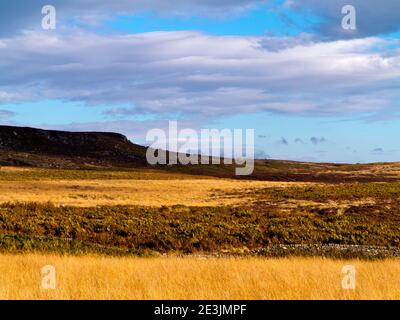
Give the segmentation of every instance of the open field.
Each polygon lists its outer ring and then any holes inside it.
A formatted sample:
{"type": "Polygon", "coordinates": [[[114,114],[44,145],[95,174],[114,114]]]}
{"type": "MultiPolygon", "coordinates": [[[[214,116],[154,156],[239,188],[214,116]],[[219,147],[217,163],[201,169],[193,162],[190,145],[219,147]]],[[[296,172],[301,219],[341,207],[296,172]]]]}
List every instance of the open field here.
{"type": "MultiPolygon", "coordinates": [[[[0,251],[9,253],[22,252],[41,252],[81,254],[96,253],[119,255],[155,255],[167,253],[183,254],[281,256],[326,256],[340,258],[375,258],[396,257],[400,255],[400,181],[330,183],[244,180],[206,177],[166,171],[142,169],[118,170],[69,170],[16,167],[1,167],[0,172],[0,251]]],[[[302,170],[301,164],[272,163],[274,169],[288,166],[292,170],[302,170]]],[[[392,167],[377,165],[375,173],[379,179],[380,170],[386,172],[392,167]]],[[[359,166],[354,167],[372,173],[373,167],[359,166]]],[[[355,172],[344,166],[339,166],[342,172],[355,172]]]]}
{"type": "MultiPolygon", "coordinates": [[[[286,161],[266,160],[255,160],[254,173],[250,176],[235,176],[235,165],[223,165],[165,166],[130,168],[86,166],[77,168],[59,167],[46,168],[33,166],[2,166],[0,170],[0,181],[52,180],[69,180],[120,179],[151,180],[223,178],[241,180],[276,181],[299,182],[341,183],[352,182],[391,182],[400,180],[400,163],[352,164],[306,163],[286,161]]],[[[34,164],[40,165],[40,162],[34,164]]]]}
{"type": "Polygon", "coordinates": [[[400,299],[400,263],[397,259],[372,262],[353,260],[344,261],[337,260],[293,258],[287,259],[234,259],[166,258],[145,259],[141,258],[113,258],[94,256],[81,257],[26,254],[28,255],[0,255],[0,299],[400,299]],[[56,271],[56,290],[44,290],[41,286],[42,277],[41,268],[46,265],[53,265],[56,271]],[[344,276],[341,272],[344,265],[354,265],[356,269],[356,290],[347,290],[342,289],[342,280],[344,276]]]}
{"type": "Polygon", "coordinates": [[[175,205],[179,204],[191,206],[207,206],[230,205],[246,202],[246,197],[231,197],[228,193],[250,190],[301,185],[308,185],[304,183],[252,181],[225,179],[173,179],[129,179],[114,179],[54,180],[0,181],[0,203],[9,202],[33,202],[44,203],[51,202],[57,205],[79,206],[114,205],[131,205],[152,206],[175,205]]]}
{"type": "Polygon", "coordinates": [[[157,255],[167,253],[190,254],[280,256],[293,255],[374,258],[399,256],[400,233],[399,228],[400,214],[396,211],[388,211],[384,216],[380,210],[386,210],[378,207],[376,211],[355,211],[354,208],[345,209],[339,214],[335,211],[309,211],[304,208],[297,212],[295,208],[286,212],[279,207],[263,207],[219,206],[215,207],[173,206],[154,207],[134,206],[64,207],[49,204],[27,203],[23,204],[0,204],[0,250],[4,252],[30,252],[35,251],[78,254],[97,253],[117,255],[157,255]],[[336,245],[349,246],[345,251],[336,245]],[[365,246],[361,251],[355,246],[365,246]]]}
{"type": "Polygon", "coordinates": [[[192,180],[197,179],[214,179],[205,175],[199,176],[176,172],[171,172],[163,170],[151,169],[96,169],[49,169],[33,167],[2,166],[0,169],[0,181],[44,181],[89,180],[172,180],[184,180],[188,179],[192,180]]]}
{"type": "Polygon", "coordinates": [[[56,205],[79,206],[117,205],[164,206],[174,205],[199,206],[209,206],[232,205],[246,202],[246,197],[235,197],[228,194],[238,192],[259,190],[267,188],[299,186],[307,186],[311,183],[292,182],[244,180],[217,178],[157,170],[142,169],[118,170],[69,170],[16,167],[1,167],[0,172],[0,203],[9,202],[30,202],[45,203],[50,202],[56,205]]]}
{"type": "Polygon", "coordinates": [[[331,173],[317,173],[325,167],[269,162],[268,172],[277,179],[247,180],[205,176],[167,170],[140,169],[118,170],[73,170],[2,167],[0,173],[0,298],[15,299],[27,298],[32,299],[400,299],[400,184],[395,167],[367,166],[331,167],[331,173]],[[40,267],[50,264],[57,269],[57,290],[40,289],[40,267]],[[357,266],[357,289],[353,291],[343,290],[341,268],[348,263],[357,266]],[[287,169],[290,174],[280,176],[287,169]]]}

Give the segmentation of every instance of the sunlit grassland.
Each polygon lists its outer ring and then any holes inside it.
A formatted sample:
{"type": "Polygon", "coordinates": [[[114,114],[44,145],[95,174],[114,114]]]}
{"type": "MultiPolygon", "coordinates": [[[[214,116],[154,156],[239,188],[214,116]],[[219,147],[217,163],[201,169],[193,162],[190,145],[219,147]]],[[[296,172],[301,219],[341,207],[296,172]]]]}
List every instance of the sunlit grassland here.
{"type": "Polygon", "coordinates": [[[0,255],[0,299],[7,299],[400,299],[400,262],[395,260],[386,260],[370,262],[355,260],[330,260],[318,258],[263,259],[253,258],[234,259],[174,258],[115,258],[95,256],[76,257],[68,256],[27,254],[23,255],[0,255]],[[42,278],[41,268],[46,265],[53,265],[56,271],[56,290],[46,290],[41,287],[42,278]],[[346,265],[353,265],[356,269],[356,290],[346,290],[342,289],[342,268],[346,265]]]}
{"type": "MultiPolygon", "coordinates": [[[[400,182],[332,183],[277,182],[219,178],[148,169],[110,170],[73,170],[2,167],[0,173],[0,298],[5,299],[400,299],[400,259],[382,260],[397,255],[400,244],[400,182]],[[40,287],[42,276],[39,271],[45,265],[54,265],[57,273],[57,285],[55,290],[45,290],[40,287]],[[349,263],[357,268],[357,290],[343,290],[341,268],[349,263]],[[332,245],[333,250],[328,252],[323,249],[332,245]],[[355,252],[353,246],[360,246],[355,252]],[[346,260],[355,258],[365,260],[346,260]]],[[[271,170],[283,170],[288,166],[273,162],[271,170]]]]}
{"type": "Polygon", "coordinates": [[[30,167],[22,167],[2,166],[0,169],[0,181],[34,181],[81,180],[165,180],[202,179],[206,179],[211,177],[191,175],[183,173],[171,172],[163,170],[151,169],[137,169],[133,168],[129,169],[118,169],[120,168],[108,169],[103,168],[101,169],[53,169],[30,167]]]}
{"type": "Polygon", "coordinates": [[[291,186],[297,185],[296,183],[284,182],[271,182],[222,179],[179,179],[179,175],[174,179],[113,179],[53,180],[0,181],[0,203],[9,202],[31,202],[44,203],[51,202],[56,205],[62,205],[87,207],[101,205],[130,205],[153,206],[174,205],[178,204],[192,206],[210,206],[238,204],[246,200],[246,196],[229,196],[229,193],[242,190],[291,186]]]}

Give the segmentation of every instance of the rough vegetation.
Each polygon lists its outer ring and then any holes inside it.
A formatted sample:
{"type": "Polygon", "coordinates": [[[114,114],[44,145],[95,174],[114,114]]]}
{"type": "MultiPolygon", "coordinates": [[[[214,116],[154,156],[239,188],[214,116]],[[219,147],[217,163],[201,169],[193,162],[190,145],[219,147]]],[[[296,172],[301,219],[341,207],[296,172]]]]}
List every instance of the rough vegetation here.
{"type": "Polygon", "coordinates": [[[33,203],[17,204],[4,204],[0,206],[0,228],[2,232],[0,239],[1,250],[8,252],[31,251],[48,251],[66,253],[92,253],[149,255],[166,253],[223,255],[227,254],[276,256],[288,254],[297,255],[323,255],[339,257],[379,257],[398,255],[398,250],[375,252],[373,247],[400,247],[399,211],[389,213],[378,207],[355,210],[351,208],[340,213],[302,210],[285,214],[275,208],[254,209],[239,207],[195,207],[177,206],[156,208],[119,206],[86,208],[70,207],[57,207],[51,204],[41,204],[33,203]],[[344,250],[340,247],[325,247],[333,244],[365,246],[365,250],[350,250],[344,250]],[[286,250],[282,245],[290,245],[286,250]]]}
{"type": "Polygon", "coordinates": [[[171,254],[284,256],[289,255],[373,258],[400,256],[400,163],[386,163],[349,165],[300,163],[287,161],[261,160],[256,162],[254,174],[241,182],[233,175],[234,167],[221,165],[205,166],[172,166],[148,167],[144,159],[146,148],[132,144],[124,136],[111,133],[78,133],[0,126],[0,163],[19,165],[12,167],[6,166],[0,169],[0,250],[4,252],[22,252],[35,251],[78,254],[95,253],[118,255],[148,255],[171,254]]]}

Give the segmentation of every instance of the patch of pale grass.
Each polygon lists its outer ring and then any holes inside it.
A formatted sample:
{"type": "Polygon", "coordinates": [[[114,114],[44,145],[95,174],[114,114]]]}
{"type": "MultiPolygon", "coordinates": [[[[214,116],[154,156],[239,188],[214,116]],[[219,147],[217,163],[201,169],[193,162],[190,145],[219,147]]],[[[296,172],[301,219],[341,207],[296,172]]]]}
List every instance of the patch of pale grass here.
{"type": "Polygon", "coordinates": [[[86,207],[100,205],[132,205],[151,206],[174,205],[179,204],[191,206],[209,206],[237,204],[246,201],[245,197],[224,195],[230,192],[272,187],[283,187],[305,185],[301,183],[279,182],[245,181],[214,178],[216,179],[156,180],[65,180],[43,181],[1,181],[0,186],[0,203],[9,202],[35,202],[44,203],[49,201],[57,205],[85,206],[86,207]]]}
{"type": "Polygon", "coordinates": [[[6,172],[7,173],[14,173],[29,172],[35,170],[30,168],[24,167],[19,167],[5,166],[0,168],[1,172],[2,173],[6,172]]]}
{"type": "Polygon", "coordinates": [[[24,255],[0,255],[0,298],[5,299],[269,299],[400,299],[400,263],[396,260],[378,261],[374,262],[295,258],[287,259],[262,259],[256,258],[234,259],[161,258],[117,258],[92,256],[82,257],[28,254],[24,255]],[[343,276],[341,272],[343,266],[350,264],[356,266],[356,290],[343,290],[341,285],[343,276]],[[56,269],[56,290],[41,289],[42,276],[40,270],[45,265],[53,265],[56,269]]]}

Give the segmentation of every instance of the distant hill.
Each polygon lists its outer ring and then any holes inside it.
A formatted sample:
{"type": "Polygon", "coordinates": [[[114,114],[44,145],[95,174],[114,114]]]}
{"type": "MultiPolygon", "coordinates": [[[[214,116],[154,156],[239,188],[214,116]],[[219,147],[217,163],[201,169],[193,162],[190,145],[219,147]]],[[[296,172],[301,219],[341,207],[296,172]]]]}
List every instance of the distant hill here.
{"type": "Polygon", "coordinates": [[[122,166],[126,167],[143,166],[147,164],[145,157],[146,148],[132,143],[123,134],[100,132],[72,132],[38,129],[26,127],[4,126],[0,126],[0,165],[21,165],[45,167],[53,167],[72,168],[86,166],[122,166]]]}
{"type": "Polygon", "coordinates": [[[384,164],[369,164],[357,165],[301,162],[276,160],[256,160],[254,172],[251,176],[235,176],[235,165],[162,165],[151,167],[146,160],[146,147],[134,144],[121,134],[102,132],[73,132],[37,129],[28,127],[0,126],[0,166],[30,166],[46,168],[79,169],[97,168],[101,169],[108,168],[152,168],[190,174],[224,178],[251,179],[274,181],[331,182],[329,183],[350,182],[390,181],[399,180],[400,163],[384,164]]]}

